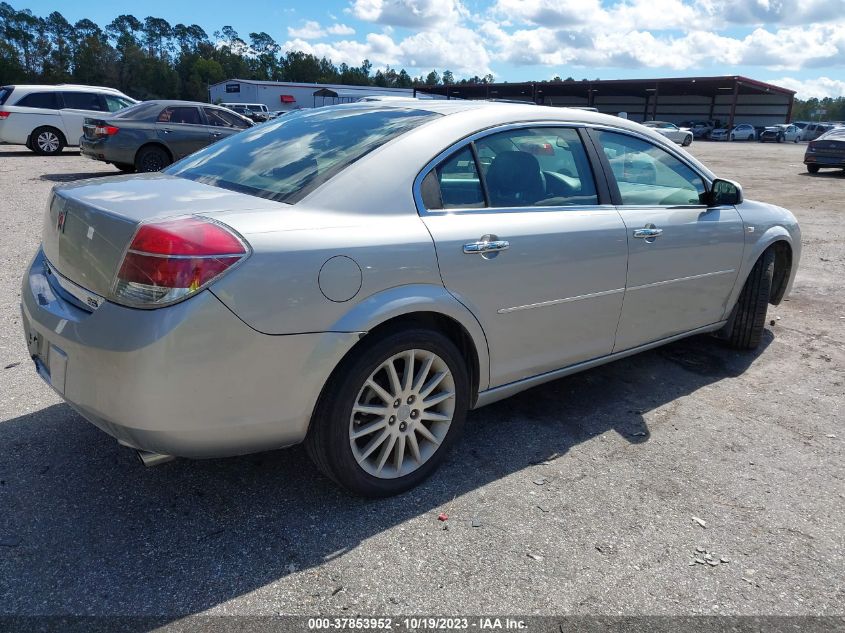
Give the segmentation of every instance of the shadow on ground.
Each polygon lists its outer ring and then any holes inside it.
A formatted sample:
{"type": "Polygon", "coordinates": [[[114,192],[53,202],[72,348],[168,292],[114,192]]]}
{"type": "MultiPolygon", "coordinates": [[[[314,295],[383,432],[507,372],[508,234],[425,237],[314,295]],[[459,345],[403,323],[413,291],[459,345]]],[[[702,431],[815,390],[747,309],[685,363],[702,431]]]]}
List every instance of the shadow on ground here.
{"type": "Polygon", "coordinates": [[[696,337],[542,386],[470,414],[465,436],[456,453],[428,482],[404,495],[386,500],[363,500],[346,495],[317,473],[300,447],[238,458],[203,461],[180,460],[157,468],[143,469],[132,454],[61,404],[0,424],[0,614],[130,614],[175,617],[203,611],[277,580],[297,569],[311,568],[351,550],[366,539],[423,513],[435,513],[453,498],[568,451],[611,430],[632,443],[648,442],[649,434],[642,414],[705,386],[741,374],[772,339],[770,333],[757,353],[737,353],[709,337],[696,337]]]}
{"type": "Polygon", "coordinates": [[[53,174],[44,174],[40,176],[40,179],[57,183],[74,182],[79,180],[104,177],[121,175],[120,171],[116,170],[113,172],[101,172],[103,171],[91,172],[59,173],[53,174]]]}

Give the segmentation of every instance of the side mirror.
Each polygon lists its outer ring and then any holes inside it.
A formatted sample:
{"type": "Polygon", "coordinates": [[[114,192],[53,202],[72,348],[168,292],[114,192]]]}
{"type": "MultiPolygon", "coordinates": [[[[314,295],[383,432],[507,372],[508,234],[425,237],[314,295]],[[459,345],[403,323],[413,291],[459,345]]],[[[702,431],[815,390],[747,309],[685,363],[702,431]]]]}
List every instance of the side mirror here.
{"type": "Polygon", "coordinates": [[[743,202],[743,198],[742,189],[739,183],[732,181],[718,178],[713,181],[709,195],[708,206],[737,205],[743,202]]]}

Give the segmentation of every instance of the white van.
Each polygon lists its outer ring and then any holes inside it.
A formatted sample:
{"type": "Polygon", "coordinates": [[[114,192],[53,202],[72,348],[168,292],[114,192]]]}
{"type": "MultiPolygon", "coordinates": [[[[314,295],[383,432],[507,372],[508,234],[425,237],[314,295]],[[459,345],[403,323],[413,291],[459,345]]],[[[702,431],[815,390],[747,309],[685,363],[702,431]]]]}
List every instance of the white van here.
{"type": "Polygon", "coordinates": [[[241,115],[251,119],[256,123],[266,121],[270,118],[270,113],[268,108],[265,104],[243,103],[221,103],[220,106],[227,108],[241,115]]]}
{"type": "Polygon", "coordinates": [[[10,85],[0,86],[0,143],[24,145],[31,150],[42,155],[54,155],[60,153],[65,146],[77,146],[82,133],[83,120],[87,117],[95,117],[122,109],[138,102],[115,89],[99,87],[67,84],[51,85],[10,85]]]}

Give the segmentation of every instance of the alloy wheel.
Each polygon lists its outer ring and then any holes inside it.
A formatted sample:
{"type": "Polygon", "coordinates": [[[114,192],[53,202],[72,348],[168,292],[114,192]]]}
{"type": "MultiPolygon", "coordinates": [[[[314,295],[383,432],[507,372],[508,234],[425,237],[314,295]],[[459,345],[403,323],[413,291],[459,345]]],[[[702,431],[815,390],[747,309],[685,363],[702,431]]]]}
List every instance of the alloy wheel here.
{"type": "Polygon", "coordinates": [[[41,151],[47,154],[55,153],[59,150],[61,141],[55,133],[48,130],[44,130],[36,137],[36,144],[41,151]]]}
{"type": "Polygon", "coordinates": [[[412,349],[395,354],[380,364],[368,377],[359,391],[353,406],[349,424],[349,439],[353,455],[360,468],[372,476],[383,479],[391,479],[405,476],[417,470],[435,454],[448,433],[455,414],[455,381],[447,364],[440,356],[428,350],[412,349]]]}

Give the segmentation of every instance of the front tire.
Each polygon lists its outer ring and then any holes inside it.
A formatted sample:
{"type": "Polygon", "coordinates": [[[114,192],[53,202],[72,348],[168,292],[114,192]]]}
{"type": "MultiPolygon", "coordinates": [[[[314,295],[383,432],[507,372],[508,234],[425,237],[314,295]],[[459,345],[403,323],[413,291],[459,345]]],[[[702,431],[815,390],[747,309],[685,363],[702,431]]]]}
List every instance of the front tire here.
{"type": "Polygon", "coordinates": [[[812,174],[815,174],[819,172],[820,168],[818,165],[809,164],[809,165],[805,166],[807,167],[807,171],[812,174]]]}
{"type": "Polygon", "coordinates": [[[683,139],[682,146],[685,147],[690,146],[693,141],[693,140],[692,136],[688,135],[683,139]]]}
{"type": "Polygon", "coordinates": [[[369,497],[383,497],[398,494],[419,484],[433,472],[460,437],[469,403],[469,379],[465,361],[453,341],[436,331],[415,328],[390,332],[355,351],[336,369],[326,386],[315,411],[305,443],[307,451],[319,470],[338,484],[353,493],[369,497]]]}
{"type": "Polygon", "coordinates": [[[55,128],[47,126],[43,126],[35,129],[30,136],[29,146],[31,150],[40,155],[45,156],[57,155],[62,151],[66,144],[63,134],[55,128]]]}
{"type": "Polygon", "coordinates": [[[758,347],[764,330],[765,322],[771,291],[775,259],[774,250],[770,248],[764,252],[755,264],[745,283],[735,306],[727,323],[721,333],[723,338],[734,348],[745,350],[751,350],[758,347]]]}

